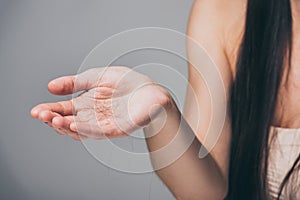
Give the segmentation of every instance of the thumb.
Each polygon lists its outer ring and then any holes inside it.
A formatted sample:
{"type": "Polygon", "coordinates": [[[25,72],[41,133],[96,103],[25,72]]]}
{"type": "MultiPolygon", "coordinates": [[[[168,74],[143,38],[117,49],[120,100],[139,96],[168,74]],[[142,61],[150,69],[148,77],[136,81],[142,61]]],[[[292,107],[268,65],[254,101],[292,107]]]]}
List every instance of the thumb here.
{"type": "Polygon", "coordinates": [[[56,95],[66,95],[78,92],[84,90],[88,90],[96,86],[100,79],[103,74],[102,71],[104,71],[100,68],[94,68],[81,73],[77,75],[69,76],[65,76],[57,78],[49,82],[48,87],[49,92],[56,95]]]}

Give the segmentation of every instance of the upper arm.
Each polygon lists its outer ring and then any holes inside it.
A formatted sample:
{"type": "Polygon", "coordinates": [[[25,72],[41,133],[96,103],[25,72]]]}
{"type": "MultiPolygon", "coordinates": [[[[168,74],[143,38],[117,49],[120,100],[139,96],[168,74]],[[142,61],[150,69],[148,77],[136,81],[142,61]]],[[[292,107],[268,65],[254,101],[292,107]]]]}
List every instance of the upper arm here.
{"type": "Polygon", "coordinates": [[[215,160],[226,180],[228,176],[231,132],[228,110],[228,103],[230,90],[230,86],[232,82],[232,72],[225,52],[224,41],[224,14],[222,0],[196,0],[191,11],[187,34],[188,36],[187,47],[189,63],[189,68],[188,72],[189,78],[189,87],[188,87],[183,115],[195,133],[199,141],[210,150],[210,154],[215,160]],[[217,127],[221,127],[220,132],[217,127]]]}

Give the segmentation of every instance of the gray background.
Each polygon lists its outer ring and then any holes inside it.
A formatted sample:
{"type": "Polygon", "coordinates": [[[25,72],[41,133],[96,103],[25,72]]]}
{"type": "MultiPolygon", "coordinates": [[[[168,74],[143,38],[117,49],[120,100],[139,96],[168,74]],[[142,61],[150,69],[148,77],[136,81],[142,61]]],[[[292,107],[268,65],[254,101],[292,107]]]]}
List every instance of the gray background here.
{"type": "MultiPolygon", "coordinates": [[[[136,175],[123,173],[112,170],[101,164],[89,154],[80,142],[76,142],[65,136],[60,136],[42,123],[37,120],[31,119],[29,112],[34,105],[41,102],[65,99],[67,97],[56,97],[48,93],[47,88],[48,81],[59,76],[76,73],[81,63],[90,50],[100,42],[112,35],[125,30],[138,27],[153,26],[163,27],[185,32],[188,18],[188,14],[192,4],[192,0],[105,0],[72,0],[51,0],[47,1],[35,0],[29,1],[0,0],[0,89],[1,93],[0,148],[0,199],[44,199],[61,199],[65,200],[94,199],[173,199],[171,194],[153,173],[136,175]]],[[[135,56],[130,56],[123,62],[127,65],[135,62],[135,56]]],[[[143,56],[138,56],[139,61],[143,61],[143,56]]],[[[172,61],[167,62],[172,66],[172,61]]],[[[184,70],[187,66],[181,66],[184,70]]]]}

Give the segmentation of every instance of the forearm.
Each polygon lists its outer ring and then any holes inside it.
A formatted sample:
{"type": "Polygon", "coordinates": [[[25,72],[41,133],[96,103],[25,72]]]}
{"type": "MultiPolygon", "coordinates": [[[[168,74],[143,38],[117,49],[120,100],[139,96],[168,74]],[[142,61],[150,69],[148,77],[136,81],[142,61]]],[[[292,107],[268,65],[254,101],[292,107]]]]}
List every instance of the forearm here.
{"type": "Polygon", "coordinates": [[[164,125],[161,128],[160,125],[164,117],[163,116],[159,116],[148,126],[144,128],[145,135],[150,136],[157,132],[157,134],[146,139],[149,151],[155,153],[151,153],[151,158],[153,166],[159,176],[172,192],[177,199],[221,199],[224,197],[226,189],[226,184],[216,163],[209,153],[205,158],[199,159],[198,154],[201,145],[194,133],[173,102],[173,106],[166,111],[166,116],[164,125]]]}

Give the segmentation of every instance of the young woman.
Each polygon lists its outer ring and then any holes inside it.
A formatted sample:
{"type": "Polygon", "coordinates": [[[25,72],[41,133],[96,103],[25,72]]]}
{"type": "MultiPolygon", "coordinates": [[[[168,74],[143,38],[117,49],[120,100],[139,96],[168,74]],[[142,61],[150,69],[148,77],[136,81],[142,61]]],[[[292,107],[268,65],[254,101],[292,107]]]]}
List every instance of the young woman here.
{"type": "MultiPolygon", "coordinates": [[[[178,132],[186,135],[193,134],[197,136],[182,156],[167,166],[158,170],[157,173],[177,199],[232,199],[237,200],[300,199],[300,78],[300,61],[299,57],[300,43],[300,0],[234,0],[230,1],[216,0],[196,0],[192,8],[187,35],[203,45],[215,63],[222,76],[228,100],[228,111],[224,128],[215,146],[205,158],[199,159],[198,155],[200,147],[204,142],[211,116],[209,93],[202,78],[198,76],[194,65],[189,67],[189,82],[195,92],[197,102],[193,100],[188,89],[183,115],[178,109],[168,92],[147,77],[124,67],[113,67],[93,69],[78,75],[58,78],[49,83],[49,91],[58,95],[65,95],[78,91],[85,90],[87,91],[72,101],[41,104],[32,109],[32,116],[46,122],[60,134],[67,134],[77,140],[87,138],[101,139],[104,135],[109,138],[120,137],[142,126],[146,135],[159,129],[158,134],[146,139],[150,152],[160,149],[170,142],[178,132]],[[161,118],[160,109],[151,109],[152,121],[147,111],[155,105],[161,105],[165,110],[166,117],[164,126],[160,129],[156,119],[161,118]],[[120,106],[113,108],[112,99],[118,105],[127,105],[132,120],[129,120],[127,112],[120,106]],[[200,117],[195,115],[201,115],[200,125],[195,126],[194,119],[200,117]],[[137,85],[145,85],[137,91],[135,89],[137,85]],[[98,73],[102,74],[101,81],[98,81],[98,73]],[[199,114],[195,113],[195,107],[199,107],[199,114]],[[123,74],[131,74],[127,80],[123,74]],[[122,76],[122,84],[117,84],[122,76]],[[127,99],[132,93],[131,100],[127,99]]],[[[154,167],[164,159],[168,157],[168,153],[152,158],[154,167]]],[[[193,49],[188,47],[190,59],[194,59],[193,49]]]]}

